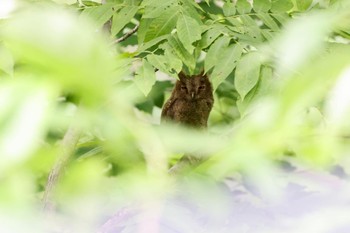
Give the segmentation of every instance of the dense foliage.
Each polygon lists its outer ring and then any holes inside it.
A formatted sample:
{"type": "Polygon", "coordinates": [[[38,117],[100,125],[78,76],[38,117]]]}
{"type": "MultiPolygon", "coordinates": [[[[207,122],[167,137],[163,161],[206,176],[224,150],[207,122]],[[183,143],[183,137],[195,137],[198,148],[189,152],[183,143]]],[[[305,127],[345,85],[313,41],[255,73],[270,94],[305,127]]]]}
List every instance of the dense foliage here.
{"type": "MultiPolygon", "coordinates": [[[[249,213],[257,213],[255,207],[276,200],[291,201],[285,195],[291,183],[306,191],[297,197],[312,193],[319,193],[328,199],[333,188],[342,193],[340,202],[317,210],[318,214],[311,215],[303,219],[304,229],[282,220],[278,222],[285,232],[327,232],[343,226],[350,215],[341,205],[348,200],[349,149],[350,79],[350,0],[239,0],[235,1],[149,0],[108,0],[104,2],[75,0],[35,1],[5,0],[0,10],[0,222],[3,232],[95,232],[123,232],[116,227],[120,221],[128,232],[175,232],[163,230],[156,218],[163,214],[169,226],[182,232],[204,232],[197,229],[205,218],[210,219],[205,227],[208,232],[274,232],[261,223],[230,224],[226,214],[233,210],[254,206],[249,213]],[[159,125],[161,108],[181,70],[189,74],[196,74],[203,70],[208,73],[215,90],[215,104],[209,119],[208,132],[199,132],[176,125],[159,125]],[[40,208],[49,174],[56,165],[63,161],[59,179],[50,192],[50,201],[54,201],[59,211],[44,227],[34,214],[40,208]],[[181,177],[169,177],[166,170],[185,152],[199,154],[208,159],[187,175],[183,183],[181,177]],[[240,198],[235,190],[238,186],[247,188],[243,208],[233,204],[230,198],[240,198]],[[228,177],[231,192],[222,193],[220,184],[228,177]],[[195,220],[186,219],[197,207],[203,215],[195,220]],[[321,231],[315,222],[323,218],[330,220],[321,231]],[[120,210],[119,215],[101,228],[104,222],[120,210]],[[177,214],[182,225],[168,217],[177,214]],[[188,200],[193,207],[183,210],[188,200]],[[216,219],[225,219],[226,226],[216,219]],[[17,222],[26,215],[22,225],[17,222]],[[147,203],[136,210],[139,203],[147,203]],[[138,211],[146,214],[137,217],[138,211]],[[334,212],[340,219],[332,218],[334,212]],[[159,214],[165,209],[171,212],[159,214]],[[233,180],[240,185],[232,185],[233,180]]],[[[301,212],[293,212],[291,219],[301,218],[301,212]]],[[[273,214],[265,209],[264,216],[273,214]]],[[[258,220],[267,223],[272,219],[258,220]]],[[[253,215],[246,216],[254,221],[253,215]]]]}

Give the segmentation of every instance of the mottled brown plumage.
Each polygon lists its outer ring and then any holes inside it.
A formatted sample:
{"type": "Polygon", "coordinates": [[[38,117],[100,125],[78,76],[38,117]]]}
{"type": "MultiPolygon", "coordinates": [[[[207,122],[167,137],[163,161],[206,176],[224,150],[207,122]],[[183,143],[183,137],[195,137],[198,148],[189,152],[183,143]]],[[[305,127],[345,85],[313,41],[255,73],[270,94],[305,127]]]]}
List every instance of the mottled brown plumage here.
{"type": "MultiPolygon", "coordinates": [[[[171,121],[192,127],[199,128],[207,127],[207,123],[209,115],[214,103],[212,87],[207,75],[202,73],[198,75],[191,76],[187,76],[182,72],[181,72],[170,97],[168,101],[164,104],[162,112],[162,121],[171,121]]],[[[169,174],[177,174],[181,172],[190,165],[194,166],[199,164],[202,161],[200,157],[192,154],[183,156],[182,159],[169,170],[169,174]]]]}
{"type": "Polygon", "coordinates": [[[169,120],[189,126],[201,128],[207,126],[207,121],[214,102],[213,95],[212,87],[207,75],[202,74],[191,76],[187,76],[182,72],[181,72],[173,90],[171,96],[164,106],[162,112],[162,121],[169,120]]]}

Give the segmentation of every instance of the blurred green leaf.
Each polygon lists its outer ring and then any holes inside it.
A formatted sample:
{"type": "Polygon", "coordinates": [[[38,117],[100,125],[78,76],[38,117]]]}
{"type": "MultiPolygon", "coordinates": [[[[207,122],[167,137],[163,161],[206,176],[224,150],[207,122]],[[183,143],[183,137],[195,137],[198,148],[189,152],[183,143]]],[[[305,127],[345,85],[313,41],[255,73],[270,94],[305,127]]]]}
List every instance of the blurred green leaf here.
{"type": "Polygon", "coordinates": [[[15,62],[13,56],[9,50],[4,46],[0,44],[0,70],[1,70],[10,75],[14,75],[13,74],[15,62]]]}
{"type": "Polygon", "coordinates": [[[0,97],[1,101],[0,108],[0,154],[1,152],[0,165],[2,171],[14,163],[20,162],[31,155],[39,146],[40,141],[46,132],[46,128],[50,107],[50,101],[52,101],[56,93],[56,90],[50,86],[27,82],[25,83],[9,83],[3,84],[0,88],[0,97]]]}
{"type": "Polygon", "coordinates": [[[8,47],[16,57],[26,64],[22,69],[23,72],[27,71],[37,74],[32,76],[38,78],[43,77],[47,80],[56,84],[69,91],[75,91],[88,102],[94,102],[98,101],[107,93],[108,85],[116,75],[115,62],[112,58],[112,54],[108,46],[104,37],[95,33],[94,29],[90,23],[82,19],[78,20],[75,16],[69,12],[53,8],[35,8],[19,12],[16,16],[7,21],[2,28],[1,35],[8,47]],[[99,80],[99,85],[96,87],[96,76],[99,80]],[[80,41],[76,38],[85,38],[80,41]],[[50,33],[46,33],[49,29],[50,33]]]}

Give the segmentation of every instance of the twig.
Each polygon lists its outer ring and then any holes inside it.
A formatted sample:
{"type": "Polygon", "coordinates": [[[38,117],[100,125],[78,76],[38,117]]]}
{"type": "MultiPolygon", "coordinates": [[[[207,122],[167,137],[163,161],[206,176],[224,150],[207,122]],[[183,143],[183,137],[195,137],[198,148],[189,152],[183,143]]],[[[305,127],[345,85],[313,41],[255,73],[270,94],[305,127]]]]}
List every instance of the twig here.
{"type": "Polygon", "coordinates": [[[50,171],[44,193],[43,202],[43,208],[44,212],[49,213],[53,212],[55,209],[55,205],[53,199],[53,191],[57,184],[59,179],[62,174],[62,171],[68,162],[75,149],[75,148],[80,136],[80,131],[73,123],[68,129],[62,141],[61,146],[59,157],[51,171],[50,171]]]}
{"type": "Polygon", "coordinates": [[[126,33],[121,37],[115,40],[114,43],[116,44],[126,40],[128,38],[132,35],[138,30],[139,26],[140,25],[136,25],[132,30],[126,33]]]}

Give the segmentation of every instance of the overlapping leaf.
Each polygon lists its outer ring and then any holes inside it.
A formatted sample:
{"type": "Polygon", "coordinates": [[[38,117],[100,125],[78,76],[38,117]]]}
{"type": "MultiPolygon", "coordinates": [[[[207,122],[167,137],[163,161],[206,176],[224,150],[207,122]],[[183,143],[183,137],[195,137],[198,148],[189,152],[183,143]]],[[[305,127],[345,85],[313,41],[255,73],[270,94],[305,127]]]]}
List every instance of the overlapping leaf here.
{"type": "Polygon", "coordinates": [[[170,48],[172,52],[172,53],[176,54],[178,58],[183,61],[184,64],[192,71],[194,71],[196,63],[194,56],[187,51],[177,36],[178,35],[173,35],[175,36],[170,37],[168,41],[169,43],[170,48]]]}
{"type": "Polygon", "coordinates": [[[175,28],[179,14],[179,12],[178,11],[166,10],[168,11],[164,11],[162,15],[154,19],[144,18],[141,19],[140,23],[140,27],[138,31],[138,40],[139,44],[150,41],[160,36],[168,34],[175,28]]]}
{"type": "Polygon", "coordinates": [[[127,6],[125,7],[124,7],[118,12],[113,15],[113,19],[112,23],[111,32],[112,35],[116,35],[118,33],[124,28],[126,24],[128,24],[138,11],[138,6],[127,6]]]}
{"type": "Polygon", "coordinates": [[[271,6],[271,1],[269,0],[254,0],[253,3],[253,8],[255,12],[268,12],[270,10],[271,6]]]}
{"type": "Polygon", "coordinates": [[[201,28],[197,21],[190,17],[184,14],[180,15],[178,20],[177,23],[177,31],[178,37],[186,49],[189,53],[192,53],[194,49],[193,42],[197,41],[197,40],[201,39],[201,28]]]}
{"type": "Polygon", "coordinates": [[[244,99],[247,94],[257,83],[259,79],[260,69],[260,57],[259,53],[255,52],[252,52],[242,57],[238,62],[235,74],[235,86],[237,91],[240,95],[242,100],[244,100],[244,99]]]}
{"type": "Polygon", "coordinates": [[[141,68],[140,69],[135,76],[135,82],[137,86],[142,92],[145,96],[147,96],[151,90],[156,81],[156,78],[153,66],[147,61],[148,60],[143,59],[141,68]]]}
{"type": "Polygon", "coordinates": [[[223,52],[219,57],[218,61],[211,75],[213,87],[215,89],[219,86],[234,69],[236,66],[241,56],[243,49],[243,47],[239,44],[235,44],[226,48],[223,52]]]}
{"type": "Polygon", "coordinates": [[[208,51],[207,55],[206,56],[204,67],[205,67],[205,71],[207,72],[217,64],[219,59],[219,56],[221,56],[223,52],[227,47],[230,41],[230,38],[229,38],[225,36],[218,38],[212,45],[208,51]]]}
{"type": "Polygon", "coordinates": [[[112,16],[115,10],[118,9],[118,6],[112,3],[109,3],[98,6],[85,8],[82,13],[81,16],[84,17],[90,17],[96,25],[98,28],[103,26],[103,24],[107,22],[112,16]]]}

